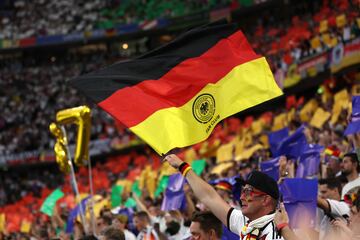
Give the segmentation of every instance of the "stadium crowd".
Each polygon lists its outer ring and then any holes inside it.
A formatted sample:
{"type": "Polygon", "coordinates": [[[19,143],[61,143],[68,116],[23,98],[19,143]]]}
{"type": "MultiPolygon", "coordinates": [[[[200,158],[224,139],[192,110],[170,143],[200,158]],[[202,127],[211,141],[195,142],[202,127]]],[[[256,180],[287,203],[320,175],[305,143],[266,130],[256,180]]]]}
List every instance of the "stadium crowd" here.
{"type": "MultiPolygon", "coordinates": [[[[69,175],[64,175],[55,170],[40,172],[33,171],[21,176],[14,172],[6,173],[0,177],[0,239],[97,239],[143,239],[222,239],[239,239],[230,234],[217,218],[221,220],[229,229],[247,239],[256,238],[266,231],[265,227],[255,236],[246,237],[249,232],[238,228],[232,215],[241,207],[249,220],[255,219],[253,211],[270,210],[264,214],[275,212],[272,200],[281,200],[278,191],[271,191],[255,183],[253,170],[261,170],[261,163],[272,160],[274,156],[268,134],[286,128],[291,133],[297,132],[303,124],[307,125],[302,131],[306,139],[306,145],[311,144],[324,147],[320,152],[320,160],[314,171],[307,175],[301,174],[298,156],[284,154],[278,160],[276,177],[279,183],[301,175],[309,179],[319,178],[318,187],[316,224],[289,228],[289,217],[282,204],[273,217],[272,239],[310,239],[354,239],[360,237],[358,224],[360,220],[360,162],[357,153],[360,143],[357,135],[344,136],[351,110],[349,97],[358,94],[359,71],[355,70],[327,81],[319,89],[318,93],[310,98],[291,96],[287,98],[286,105],[271,112],[266,112],[258,116],[248,116],[244,119],[230,118],[218,125],[209,139],[204,142],[178,152],[177,156],[189,163],[196,169],[194,163],[204,158],[203,168],[196,171],[206,182],[210,182],[219,194],[234,210],[229,209],[208,186],[199,180],[190,168],[174,156],[167,157],[170,164],[162,162],[160,158],[149,149],[108,158],[96,163],[92,169],[95,196],[89,201],[89,184],[86,167],[79,168],[76,175],[82,200],[87,211],[84,224],[78,210],[69,175]],[[183,183],[178,191],[183,193],[186,206],[178,205],[177,210],[169,210],[164,203],[171,177],[177,172],[186,177],[188,183],[183,183]],[[49,212],[42,209],[43,202],[58,187],[64,195],[49,212]],[[236,193],[237,188],[234,176],[248,181],[241,193],[236,193]],[[95,224],[91,222],[91,208],[94,212],[95,224]],[[213,216],[208,210],[212,211],[217,217],[213,216]],[[167,184],[162,183],[167,178],[167,184]]],[[[105,53],[81,57],[77,59],[58,59],[51,64],[11,59],[7,62],[2,62],[0,100],[3,111],[0,121],[0,154],[7,154],[36,149],[49,149],[54,143],[48,134],[48,124],[57,110],[78,105],[84,101],[77,92],[66,85],[66,79],[91,71],[109,63],[120,56],[109,56],[105,53]]],[[[279,71],[286,72],[290,65],[308,57],[327,51],[341,41],[346,42],[359,36],[359,26],[355,19],[359,14],[357,1],[325,1],[320,10],[311,15],[307,13],[274,29],[262,21],[250,39],[257,51],[267,56],[276,76],[279,71]],[[320,21],[341,13],[337,9],[347,12],[346,25],[339,24],[333,21],[325,31],[311,31],[320,21]],[[291,35],[288,30],[299,31],[303,36],[291,35]],[[319,45],[311,41],[319,36],[319,45]],[[324,37],[325,33],[330,36],[330,42],[324,37]]],[[[116,125],[108,115],[94,108],[92,139],[127,135],[123,128],[116,125]]],[[[270,186],[276,181],[255,173],[270,186]]],[[[245,219],[240,225],[245,225],[245,219]]]]}
{"type": "MultiPolygon", "coordinates": [[[[67,85],[66,81],[75,76],[98,68],[107,62],[101,55],[95,55],[88,58],[86,57],[78,61],[72,61],[71,58],[59,60],[54,63],[46,63],[28,66],[27,63],[12,59],[3,65],[1,72],[1,104],[3,111],[0,121],[1,134],[0,135],[0,154],[3,155],[33,150],[37,149],[40,150],[50,149],[50,146],[54,144],[51,140],[50,136],[47,130],[49,123],[49,119],[53,119],[55,111],[66,108],[72,107],[80,104],[83,98],[67,85]]],[[[115,134],[110,128],[104,129],[107,123],[113,126],[113,122],[104,112],[98,112],[95,108],[94,113],[95,118],[92,135],[101,138],[101,134],[108,132],[115,134]]]]}
{"type": "MultiPolygon", "coordinates": [[[[30,57],[23,59],[18,58],[2,59],[1,64],[1,92],[0,103],[3,113],[0,117],[0,155],[6,155],[20,153],[26,151],[51,149],[54,143],[48,130],[49,119],[53,119],[53,115],[57,110],[78,105],[84,101],[75,90],[68,87],[66,81],[71,78],[91,71],[123,58],[119,52],[109,49],[86,55],[78,55],[70,54],[59,59],[53,58],[49,61],[37,61],[30,57]]],[[[341,42],[347,42],[360,36],[360,29],[355,17],[359,15],[359,7],[355,1],[337,1],[337,5],[325,2],[318,11],[310,15],[318,6],[310,5],[304,8],[298,16],[288,21],[269,17],[269,21],[259,21],[259,25],[254,29],[246,33],[255,50],[267,57],[279,86],[283,87],[286,74],[290,66],[310,57],[327,51],[341,42]],[[313,26],[318,26],[320,19],[327,19],[337,14],[337,7],[347,12],[345,25],[337,25],[335,20],[329,21],[328,27],[323,32],[313,31],[313,26]],[[315,39],[319,40],[318,44],[310,44],[315,39]],[[298,19],[308,19],[302,22],[298,19]]],[[[92,139],[111,137],[122,137],[115,129],[120,129],[122,133],[129,134],[118,124],[114,124],[110,117],[94,108],[94,126],[92,130],[92,139]]]]}
{"type": "MultiPolygon", "coordinates": [[[[304,133],[309,144],[318,144],[326,148],[321,151],[321,159],[313,175],[307,175],[307,179],[319,178],[317,203],[318,209],[317,224],[305,229],[299,227],[297,234],[299,239],[323,239],[338,238],[340,233],[346,239],[352,239],[359,234],[357,226],[359,219],[359,196],[360,182],[359,161],[356,153],[352,153],[353,145],[357,146],[357,136],[342,137],[347,124],[347,115],[350,111],[349,107],[349,94],[358,88],[356,81],[360,74],[356,71],[323,86],[324,92],[305,101],[300,97],[294,101],[294,97],[288,98],[287,103],[278,114],[264,113],[256,118],[249,116],[241,122],[236,118],[228,119],[215,128],[213,136],[205,142],[176,153],[180,157],[190,163],[202,158],[206,159],[205,166],[201,172],[201,177],[212,184],[222,198],[235,208],[240,206],[239,198],[234,198],[236,186],[232,180],[235,176],[246,179],[253,170],[260,170],[261,163],[273,158],[267,142],[263,140],[263,135],[287,126],[292,133],[303,123],[308,123],[304,133]],[[318,108],[338,116],[332,125],[329,116],[316,120],[312,120],[318,108]],[[336,102],[342,102],[341,114],[336,114],[336,102]],[[344,79],[352,79],[344,85],[344,79]],[[343,86],[348,86],[345,90],[341,90],[343,86]],[[260,132],[257,126],[261,123],[260,132]],[[233,148],[225,148],[230,144],[233,148]]],[[[191,227],[192,212],[212,209],[197,193],[198,189],[191,190],[187,184],[183,185],[187,207],[176,210],[160,210],[168,190],[161,189],[161,179],[168,175],[172,176],[177,172],[167,164],[162,164],[158,156],[149,150],[144,153],[136,152],[109,158],[102,163],[98,162],[92,169],[94,181],[95,203],[93,207],[96,218],[96,227],[95,234],[99,236],[120,229],[127,235],[126,239],[134,239],[132,234],[139,234],[138,239],[142,239],[141,234],[149,234],[155,239],[187,239],[193,232],[191,227]],[[163,192],[157,195],[154,190],[156,186],[163,192]],[[115,193],[121,200],[115,205],[115,193]],[[123,190],[117,191],[115,186],[122,186],[123,190]]],[[[72,191],[69,174],[64,179],[63,175],[55,172],[38,174],[34,172],[25,177],[11,176],[2,184],[10,195],[2,194],[2,202],[13,203],[3,206],[2,211],[6,217],[3,236],[11,236],[15,239],[29,239],[30,235],[38,239],[50,239],[54,238],[67,239],[72,235],[76,239],[84,239],[85,232],[92,233],[91,222],[82,226],[80,218],[73,219],[73,233],[66,233],[66,228],[70,224],[69,217],[76,204],[72,191]],[[56,204],[51,217],[40,212],[41,205],[53,190],[59,185],[64,195],[56,204]],[[21,200],[16,202],[11,199],[3,199],[16,193],[21,194],[21,200]],[[15,209],[22,211],[15,214],[15,209]]],[[[278,169],[280,182],[298,175],[299,162],[294,160],[292,155],[280,157],[278,169]]],[[[81,167],[76,175],[82,199],[86,199],[89,188],[86,168],[81,167]]],[[[275,223],[285,227],[289,220],[284,210],[275,214],[275,223]]],[[[249,204],[258,196],[250,194],[245,200],[244,189],[241,194],[241,202],[249,204]]],[[[185,173],[190,184],[193,174],[185,173]]],[[[290,228],[285,228],[282,233],[284,238],[290,228]]],[[[91,204],[85,204],[89,212],[91,204]]]]}
{"type": "Polygon", "coordinates": [[[229,0],[215,1],[166,1],[158,0],[144,1],[140,0],[132,1],[122,1],[116,0],[98,1],[47,1],[41,0],[35,1],[17,0],[11,2],[10,7],[8,7],[0,17],[0,27],[2,30],[0,34],[0,39],[19,39],[51,35],[65,34],[69,34],[100,29],[110,29],[122,24],[139,23],[145,20],[151,20],[161,18],[169,18],[187,15],[198,11],[202,11],[221,6],[225,7],[233,3],[237,6],[245,1],[233,1],[229,0]]]}

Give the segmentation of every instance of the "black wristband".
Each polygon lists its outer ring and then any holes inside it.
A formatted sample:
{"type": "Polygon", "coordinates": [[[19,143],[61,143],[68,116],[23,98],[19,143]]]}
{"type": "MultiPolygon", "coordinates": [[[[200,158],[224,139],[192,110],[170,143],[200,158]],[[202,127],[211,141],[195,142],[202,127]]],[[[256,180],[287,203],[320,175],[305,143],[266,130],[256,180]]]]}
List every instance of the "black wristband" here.
{"type": "Polygon", "coordinates": [[[182,172],[182,168],[183,170],[184,166],[189,165],[185,162],[183,162],[183,163],[179,165],[178,169],[181,173],[182,172]]]}

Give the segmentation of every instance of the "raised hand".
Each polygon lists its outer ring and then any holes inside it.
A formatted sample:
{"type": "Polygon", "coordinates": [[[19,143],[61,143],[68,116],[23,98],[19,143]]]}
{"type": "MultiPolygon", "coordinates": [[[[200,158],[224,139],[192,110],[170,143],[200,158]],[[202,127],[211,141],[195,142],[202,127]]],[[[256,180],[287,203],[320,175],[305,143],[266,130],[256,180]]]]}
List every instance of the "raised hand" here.
{"type": "Polygon", "coordinates": [[[173,167],[176,169],[184,162],[174,154],[171,154],[167,156],[163,159],[166,161],[173,167]]]}
{"type": "Polygon", "coordinates": [[[280,203],[280,207],[281,208],[277,209],[274,219],[275,224],[277,225],[284,224],[288,224],[289,222],[289,218],[283,203],[280,203]]]}

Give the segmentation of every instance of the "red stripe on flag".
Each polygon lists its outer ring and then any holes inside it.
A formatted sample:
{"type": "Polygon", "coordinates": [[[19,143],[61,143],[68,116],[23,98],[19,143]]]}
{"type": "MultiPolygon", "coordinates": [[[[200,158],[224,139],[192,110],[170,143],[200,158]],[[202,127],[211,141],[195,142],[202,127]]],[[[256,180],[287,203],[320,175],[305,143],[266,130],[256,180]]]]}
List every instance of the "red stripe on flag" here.
{"type": "Polygon", "coordinates": [[[161,109],[173,107],[179,107],[185,104],[209,83],[215,83],[219,81],[235,67],[239,65],[261,57],[255,54],[245,37],[239,30],[227,38],[221,40],[202,55],[198,57],[185,60],[179,64],[157,80],[146,80],[136,85],[120,89],[103,101],[97,104],[130,128],[138,124],[155,112],[161,109]]]}

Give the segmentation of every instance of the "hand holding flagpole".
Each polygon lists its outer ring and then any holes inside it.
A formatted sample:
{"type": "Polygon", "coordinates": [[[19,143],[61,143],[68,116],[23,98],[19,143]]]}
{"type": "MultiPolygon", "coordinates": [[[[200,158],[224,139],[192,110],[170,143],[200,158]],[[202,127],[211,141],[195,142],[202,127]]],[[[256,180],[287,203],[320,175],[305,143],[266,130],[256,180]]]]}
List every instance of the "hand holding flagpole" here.
{"type": "Polygon", "coordinates": [[[164,159],[166,161],[170,164],[173,168],[178,169],[178,167],[184,162],[181,159],[174,154],[169,154],[171,155],[167,155],[164,159]]]}

